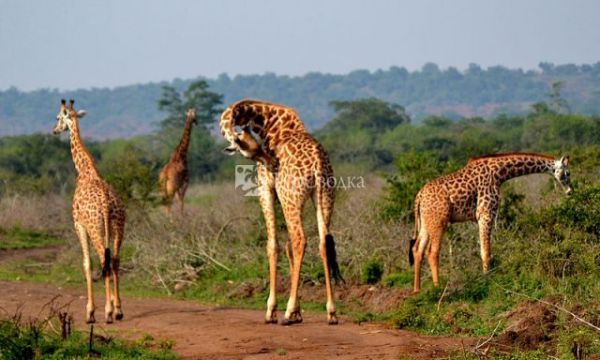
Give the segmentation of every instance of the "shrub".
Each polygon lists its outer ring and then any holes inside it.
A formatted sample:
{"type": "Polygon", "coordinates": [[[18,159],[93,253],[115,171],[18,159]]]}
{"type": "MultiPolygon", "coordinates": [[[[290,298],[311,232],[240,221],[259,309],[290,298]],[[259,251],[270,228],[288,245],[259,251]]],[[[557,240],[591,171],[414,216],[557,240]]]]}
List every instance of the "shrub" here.
{"type": "Polygon", "coordinates": [[[362,279],[363,283],[374,284],[380,281],[382,277],[383,273],[383,262],[379,259],[372,258],[366,262],[363,266],[362,273],[362,279]]]}

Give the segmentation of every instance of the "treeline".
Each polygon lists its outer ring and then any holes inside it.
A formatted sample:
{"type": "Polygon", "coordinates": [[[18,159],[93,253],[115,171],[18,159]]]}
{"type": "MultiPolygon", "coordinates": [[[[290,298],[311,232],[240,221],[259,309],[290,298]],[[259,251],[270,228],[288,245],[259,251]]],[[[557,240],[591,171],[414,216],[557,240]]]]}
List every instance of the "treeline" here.
{"type": "MultiPolygon", "coordinates": [[[[572,112],[586,114],[600,114],[600,62],[592,65],[555,65],[541,62],[539,71],[527,71],[496,66],[485,69],[472,63],[464,72],[453,68],[441,69],[433,63],[426,64],[420,70],[411,72],[399,66],[375,71],[359,70],[343,75],[312,73],[297,77],[281,76],[270,73],[259,75],[220,76],[207,81],[213,91],[223,94],[225,104],[247,97],[259,98],[290,105],[298,109],[304,120],[312,130],[321,128],[335,113],[328,103],[335,100],[352,100],[374,97],[393,103],[403,104],[416,122],[430,115],[439,115],[455,120],[465,117],[480,116],[491,117],[500,114],[525,114],[530,104],[545,99],[553,82],[563,82],[563,97],[568,101],[572,112]]],[[[12,88],[0,92],[0,136],[48,132],[55,115],[53,106],[59,98],[74,98],[89,111],[88,135],[97,139],[128,137],[151,133],[165,114],[156,108],[156,102],[160,98],[163,85],[169,85],[181,92],[197,79],[177,80],[170,82],[125,86],[113,89],[99,88],[61,92],[48,89],[26,92],[12,88]]]]}
{"type": "MultiPolygon", "coordinates": [[[[336,101],[331,103],[334,118],[314,134],[327,150],[338,173],[351,171],[365,173],[382,170],[392,172],[397,168],[402,176],[413,176],[423,180],[424,163],[437,174],[463,163],[472,156],[505,151],[532,151],[559,154],[584,146],[600,144],[600,116],[569,114],[559,108],[553,110],[552,103],[539,102],[532,105],[529,112],[523,115],[500,115],[488,119],[474,117],[457,120],[442,116],[428,116],[419,124],[415,124],[404,107],[375,98],[367,98],[351,101],[336,101]]],[[[241,161],[239,157],[226,157],[220,152],[224,145],[209,134],[210,123],[219,111],[220,96],[201,86],[180,94],[173,89],[163,92],[162,107],[170,115],[160,123],[160,132],[127,139],[99,141],[86,140],[86,144],[96,159],[103,174],[128,198],[147,200],[155,189],[157,173],[168,159],[181,134],[183,109],[198,99],[210,99],[209,110],[194,130],[189,156],[191,175],[196,181],[230,179],[234,161],[241,161]]],[[[68,139],[47,135],[32,135],[0,138],[0,191],[35,192],[57,191],[69,186],[74,177],[68,139]]],[[[87,136],[90,126],[84,118],[81,125],[83,134],[87,136]]],[[[558,94],[558,103],[564,103],[558,94]]]]}

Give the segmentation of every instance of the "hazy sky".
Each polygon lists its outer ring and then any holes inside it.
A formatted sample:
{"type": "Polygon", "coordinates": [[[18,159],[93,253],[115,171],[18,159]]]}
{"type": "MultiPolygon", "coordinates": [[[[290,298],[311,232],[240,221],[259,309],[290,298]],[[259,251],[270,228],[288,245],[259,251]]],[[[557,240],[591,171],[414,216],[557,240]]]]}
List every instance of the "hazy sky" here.
{"type": "Polygon", "coordinates": [[[540,61],[559,63],[594,63],[600,60],[600,1],[557,0],[449,0],[445,1],[323,0],[266,0],[164,1],[152,0],[54,1],[0,0],[0,90],[13,85],[24,90],[46,87],[68,89],[125,85],[135,83],[204,76],[215,77],[222,72],[230,75],[272,72],[278,74],[301,75],[311,71],[345,73],[357,69],[386,69],[393,65],[406,67],[410,70],[419,69],[425,62],[435,62],[442,67],[453,66],[464,69],[472,62],[487,66],[501,64],[509,67],[536,68],[540,61]]]}

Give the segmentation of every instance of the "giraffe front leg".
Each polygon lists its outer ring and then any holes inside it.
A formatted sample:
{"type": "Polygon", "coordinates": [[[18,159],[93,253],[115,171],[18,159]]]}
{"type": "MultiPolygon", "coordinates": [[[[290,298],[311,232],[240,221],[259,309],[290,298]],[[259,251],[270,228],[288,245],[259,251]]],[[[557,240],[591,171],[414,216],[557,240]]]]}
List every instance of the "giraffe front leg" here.
{"type": "Polygon", "coordinates": [[[95,322],[95,317],[94,315],[95,309],[93,293],[93,285],[92,278],[91,261],[89,251],[89,237],[86,230],[82,225],[76,224],[75,226],[78,237],[80,241],[81,246],[83,255],[83,269],[84,275],[86,279],[87,291],[86,318],[86,323],[90,324],[95,322]]]}
{"type": "Polygon", "coordinates": [[[491,255],[491,247],[490,242],[494,216],[487,213],[481,213],[478,218],[478,222],[480,242],[480,250],[482,261],[482,270],[485,275],[489,270],[491,255]]]}

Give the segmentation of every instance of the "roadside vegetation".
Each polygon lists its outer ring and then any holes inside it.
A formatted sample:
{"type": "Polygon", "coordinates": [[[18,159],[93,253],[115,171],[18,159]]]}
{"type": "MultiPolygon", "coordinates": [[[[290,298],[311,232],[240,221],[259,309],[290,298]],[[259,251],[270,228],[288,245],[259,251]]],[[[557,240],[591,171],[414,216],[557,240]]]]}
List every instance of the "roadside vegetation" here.
{"type": "MultiPolygon", "coordinates": [[[[490,119],[430,117],[415,126],[403,107],[373,98],[332,103],[337,115],[315,135],[329,152],[337,177],[362,177],[365,186],[338,188],[332,225],[340,263],[346,283],[336,286],[340,312],[357,322],[380,321],[401,328],[432,334],[481,337],[481,347],[456,358],[497,355],[507,359],[578,358],[600,354],[600,153],[600,117],[571,114],[558,93],[532,106],[527,115],[499,115],[490,119]],[[492,242],[493,265],[490,273],[482,276],[476,224],[453,225],[442,242],[441,286],[434,288],[425,265],[422,292],[412,296],[412,271],[407,260],[408,243],[413,231],[412,205],[416,192],[426,181],[464,166],[469,157],[504,151],[536,151],[558,156],[569,154],[574,194],[566,198],[549,176],[534,175],[509,181],[502,189],[502,203],[492,242]]],[[[208,303],[263,308],[268,290],[265,228],[257,198],[245,197],[233,184],[234,164],[243,160],[219,157],[222,144],[200,133],[192,169],[195,181],[186,198],[186,215],[169,219],[161,207],[156,188],[157,173],[169,152],[152,150],[161,140],[172,144],[180,133],[170,130],[171,119],[160,134],[126,140],[88,142],[104,176],[122,194],[128,205],[128,220],[122,258],[124,294],[186,298],[208,303]]],[[[0,239],[0,249],[67,244],[49,261],[41,262],[30,259],[7,260],[0,263],[0,280],[50,281],[69,286],[82,286],[80,251],[69,214],[74,175],[67,142],[43,134],[0,139],[0,239]]],[[[317,233],[313,207],[307,206],[304,222],[309,246],[303,267],[301,293],[304,309],[324,309],[323,269],[317,249],[317,233]]],[[[288,264],[283,251],[280,256],[280,309],[285,307],[288,264]]],[[[181,107],[195,96],[166,91],[164,100],[181,107]]],[[[288,238],[279,213],[278,239],[282,249],[288,238]]]]}
{"type": "Polygon", "coordinates": [[[172,344],[168,341],[156,342],[151,336],[146,336],[137,341],[126,341],[118,339],[106,334],[91,334],[71,329],[72,321],[67,312],[62,312],[60,308],[54,308],[52,304],[48,304],[47,316],[36,319],[24,319],[19,312],[9,315],[5,313],[0,313],[0,359],[5,360],[40,359],[78,359],[85,358],[126,359],[177,359],[176,355],[171,351],[172,344]]]}

